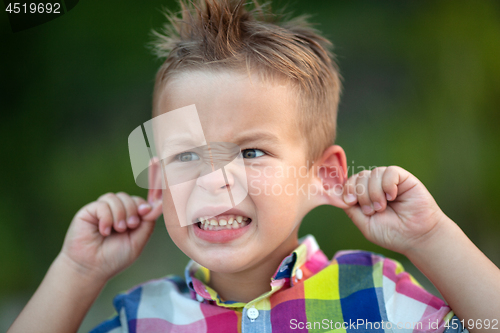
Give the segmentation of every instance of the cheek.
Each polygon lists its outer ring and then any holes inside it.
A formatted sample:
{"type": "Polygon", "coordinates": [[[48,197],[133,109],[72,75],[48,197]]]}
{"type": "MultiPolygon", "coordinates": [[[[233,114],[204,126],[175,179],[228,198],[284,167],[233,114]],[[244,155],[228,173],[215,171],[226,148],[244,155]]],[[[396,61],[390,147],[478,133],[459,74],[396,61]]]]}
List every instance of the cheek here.
{"type": "Polygon", "coordinates": [[[259,195],[270,196],[279,196],[284,192],[283,188],[289,180],[285,178],[281,166],[261,165],[257,167],[251,167],[247,171],[248,189],[250,194],[255,196],[259,195]]]}
{"type": "Polygon", "coordinates": [[[188,243],[188,229],[185,227],[180,227],[174,226],[176,227],[166,225],[166,228],[169,235],[172,240],[177,247],[188,256],[191,257],[190,248],[189,244],[188,243]]]}
{"type": "Polygon", "coordinates": [[[164,219],[166,226],[171,225],[180,225],[178,216],[175,207],[170,190],[168,189],[164,189],[162,193],[163,193],[162,197],[163,213],[164,219]]]}
{"type": "Polygon", "coordinates": [[[256,173],[249,176],[249,194],[257,208],[259,220],[263,223],[262,227],[270,226],[272,228],[279,226],[280,228],[290,224],[290,221],[295,221],[297,210],[300,204],[299,200],[303,197],[298,195],[307,188],[301,180],[292,176],[288,177],[281,172],[279,168],[268,168],[266,172],[256,173]],[[298,190],[298,186],[302,186],[302,191],[298,190]]]}
{"type": "Polygon", "coordinates": [[[287,166],[269,166],[269,165],[253,169],[253,171],[247,173],[249,194],[254,198],[258,198],[263,197],[267,200],[278,202],[294,202],[307,196],[308,186],[308,171],[306,167],[287,166]]]}

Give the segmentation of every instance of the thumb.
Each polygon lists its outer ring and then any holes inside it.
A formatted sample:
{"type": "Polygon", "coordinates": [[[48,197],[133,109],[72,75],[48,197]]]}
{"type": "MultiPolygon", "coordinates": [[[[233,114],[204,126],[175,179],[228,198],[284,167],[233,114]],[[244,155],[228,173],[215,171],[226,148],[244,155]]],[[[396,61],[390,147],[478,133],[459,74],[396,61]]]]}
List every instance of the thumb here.
{"type": "Polygon", "coordinates": [[[152,206],[151,211],[145,215],[140,218],[143,220],[149,221],[153,221],[155,220],[162,214],[163,210],[162,204],[162,200],[157,200],[159,201],[154,202],[152,206]]]}
{"type": "Polygon", "coordinates": [[[352,206],[355,202],[353,203],[349,203],[345,201],[345,199],[344,194],[345,190],[343,186],[339,184],[338,183],[335,187],[329,188],[325,188],[324,190],[325,196],[327,199],[328,203],[334,206],[342,209],[345,210],[352,206]]]}
{"type": "Polygon", "coordinates": [[[356,206],[352,206],[346,203],[345,202],[341,197],[340,200],[337,200],[333,203],[331,204],[337,207],[342,209],[347,212],[347,210],[356,206]]]}

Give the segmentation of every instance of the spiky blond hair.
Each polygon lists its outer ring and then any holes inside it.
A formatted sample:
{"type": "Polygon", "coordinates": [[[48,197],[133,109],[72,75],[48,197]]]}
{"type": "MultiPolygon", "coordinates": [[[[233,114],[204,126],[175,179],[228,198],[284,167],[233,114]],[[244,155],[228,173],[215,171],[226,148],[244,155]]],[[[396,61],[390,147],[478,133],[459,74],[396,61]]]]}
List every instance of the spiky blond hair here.
{"type": "Polygon", "coordinates": [[[257,72],[261,77],[286,79],[297,92],[297,105],[299,110],[296,123],[307,141],[309,149],[308,158],[314,161],[335,140],[337,111],[341,89],[340,75],[331,50],[332,44],[308,23],[305,15],[289,19],[284,15],[271,12],[269,3],[262,5],[255,0],[248,4],[243,0],[179,0],[181,8],[179,13],[166,12],[167,21],[161,32],[153,31],[155,38],[152,44],[154,52],[158,57],[166,59],[157,74],[153,99],[153,116],[158,115],[157,100],[165,84],[174,74],[192,70],[226,70],[257,72]]]}

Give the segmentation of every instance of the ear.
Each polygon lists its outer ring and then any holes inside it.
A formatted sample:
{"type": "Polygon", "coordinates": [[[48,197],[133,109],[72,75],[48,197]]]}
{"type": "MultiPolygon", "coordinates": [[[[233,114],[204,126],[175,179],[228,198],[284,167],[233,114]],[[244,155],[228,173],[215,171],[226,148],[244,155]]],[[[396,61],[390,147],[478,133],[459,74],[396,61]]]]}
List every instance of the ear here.
{"type": "Polygon", "coordinates": [[[148,201],[153,207],[153,209],[157,209],[158,206],[162,206],[163,189],[164,185],[162,181],[162,171],[161,164],[160,160],[156,157],[155,157],[150,160],[148,179],[149,184],[148,197],[148,201]]]}
{"type": "Polygon", "coordinates": [[[321,183],[317,186],[321,186],[323,191],[321,195],[322,204],[329,204],[344,209],[349,207],[343,200],[343,188],[347,178],[347,171],[346,156],[343,148],[338,145],[332,145],[326,149],[320,158],[315,164],[315,168],[317,169],[316,180],[321,183]]]}

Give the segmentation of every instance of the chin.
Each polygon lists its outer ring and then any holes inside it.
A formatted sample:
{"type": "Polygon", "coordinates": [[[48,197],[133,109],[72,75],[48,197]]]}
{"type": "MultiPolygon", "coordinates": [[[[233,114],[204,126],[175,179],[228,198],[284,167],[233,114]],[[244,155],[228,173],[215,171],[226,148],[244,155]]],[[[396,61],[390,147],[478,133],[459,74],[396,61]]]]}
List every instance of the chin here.
{"type": "Polygon", "coordinates": [[[200,256],[192,257],[193,260],[211,271],[228,274],[235,273],[244,270],[248,266],[249,262],[244,262],[241,260],[241,256],[237,256],[236,254],[228,255],[227,254],[218,256],[216,255],[204,255],[200,256]]]}

